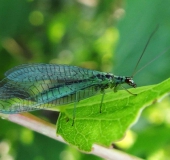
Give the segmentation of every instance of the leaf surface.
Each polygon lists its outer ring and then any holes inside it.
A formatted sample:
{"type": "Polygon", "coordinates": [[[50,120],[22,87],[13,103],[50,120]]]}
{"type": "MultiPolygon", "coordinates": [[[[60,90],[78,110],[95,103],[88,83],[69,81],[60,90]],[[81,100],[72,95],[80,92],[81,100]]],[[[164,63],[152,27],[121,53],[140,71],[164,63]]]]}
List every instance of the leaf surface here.
{"type": "Polygon", "coordinates": [[[59,117],[57,124],[57,134],[61,135],[68,143],[78,147],[80,150],[87,151],[91,151],[93,144],[97,144],[109,147],[112,143],[121,139],[125,136],[126,131],[131,125],[135,123],[141,112],[146,106],[148,106],[165,95],[170,91],[170,78],[158,84],[149,86],[141,87],[134,89],[129,89],[133,93],[137,93],[137,97],[132,95],[123,90],[116,93],[110,92],[105,95],[104,100],[102,106],[102,113],[99,112],[100,108],[100,104],[102,95],[98,95],[81,101],[76,105],[76,116],[75,121],[73,127],[72,124],[73,110],[74,104],[71,104],[66,107],[64,111],[62,111],[59,117]]]}

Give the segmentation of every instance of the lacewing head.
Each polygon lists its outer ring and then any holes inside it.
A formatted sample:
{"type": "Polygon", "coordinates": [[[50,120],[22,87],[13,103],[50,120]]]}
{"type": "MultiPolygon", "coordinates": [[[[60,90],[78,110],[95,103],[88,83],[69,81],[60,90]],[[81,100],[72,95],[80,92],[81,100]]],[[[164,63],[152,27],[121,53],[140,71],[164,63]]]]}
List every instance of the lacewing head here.
{"type": "Polygon", "coordinates": [[[126,83],[131,86],[135,88],[137,87],[135,86],[137,86],[132,77],[125,77],[125,83],[126,83]]]}

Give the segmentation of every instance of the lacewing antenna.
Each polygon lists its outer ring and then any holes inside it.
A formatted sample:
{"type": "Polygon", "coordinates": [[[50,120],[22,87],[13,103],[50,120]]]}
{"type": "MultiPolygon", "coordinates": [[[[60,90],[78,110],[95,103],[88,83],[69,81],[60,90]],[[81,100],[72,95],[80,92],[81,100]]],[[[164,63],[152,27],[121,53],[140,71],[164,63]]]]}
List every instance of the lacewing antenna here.
{"type": "Polygon", "coordinates": [[[153,62],[161,56],[167,52],[170,48],[169,46],[168,48],[157,56],[145,65],[137,71],[134,73],[136,74],[142,70],[153,62]]]}
{"type": "MultiPolygon", "coordinates": [[[[144,48],[144,49],[137,62],[132,75],[131,78],[133,78],[136,73],[140,71],[136,71],[139,64],[144,54],[149,43],[151,39],[158,29],[159,27],[159,25],[157,25],[155,29],[151,34],[144,48]]],[[[153,59],[153,60],[143,67],[141,68],[144,68],[156,59],[159,57],[157,57],[153,59]]],[[[140,68],[140,70],[141,70],[141,69],[140,68]]]]}

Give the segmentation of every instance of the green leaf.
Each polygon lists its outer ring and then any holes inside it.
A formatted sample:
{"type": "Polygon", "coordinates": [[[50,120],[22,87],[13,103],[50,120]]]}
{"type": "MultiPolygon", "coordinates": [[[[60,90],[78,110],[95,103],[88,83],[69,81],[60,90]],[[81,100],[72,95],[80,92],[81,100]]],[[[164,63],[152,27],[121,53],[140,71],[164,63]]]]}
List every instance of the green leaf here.
{"type": "Polygon", "coordinates": [[[124,137],[126,131],[137,119],[142,110],[147,106],[151,104],[156,100],[167,94],[170,90],[170,78],[161,83],[156,85],[142,87],[134,89],[129,89],[133,93],[137,93],[137,97],[132,95],[123,90],[116,93],[112,92],[108,93],[105,95],[102,107],[102,113],[99,113],[101,99],[102,95],[99,95],[89,98],[78,103],[76,107],[76,118],[73,127],[72,124],[73,110],[74,104],[69,105],[65,110],[61,113],[57,123],[57,134],[61,135],[68,143],[78,147],[80,150],[87,151],[91,151],[93,143],[98,144],[104,146],[109,147],[112,143],[119,140],[124,137]]]}

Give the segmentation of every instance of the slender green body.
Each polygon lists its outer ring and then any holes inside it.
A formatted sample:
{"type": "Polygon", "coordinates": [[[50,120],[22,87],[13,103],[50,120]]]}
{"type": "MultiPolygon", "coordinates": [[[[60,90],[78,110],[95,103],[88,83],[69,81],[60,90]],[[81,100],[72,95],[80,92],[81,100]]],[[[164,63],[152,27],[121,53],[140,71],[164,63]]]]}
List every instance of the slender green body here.
{"type": "Polygon", "coordinates": [[[114,87],[115,92],[116,91],[116,87],[121,84],[126,83],[133,87],[137,87],[136,86],[131,77],[117,76],[110,73],[101,72],[82,68],[74,66],[63,65],[47,64],[35,64],[29,65],[25,64],[25,65],[18,66],[6,72],[5,75],[6,76],[0,83],[0,112],[9,114],[46,108],[58,105],[61,105],[75,102],[92,96],[99,92],[104,92],[105,89],[114,87]]]}

